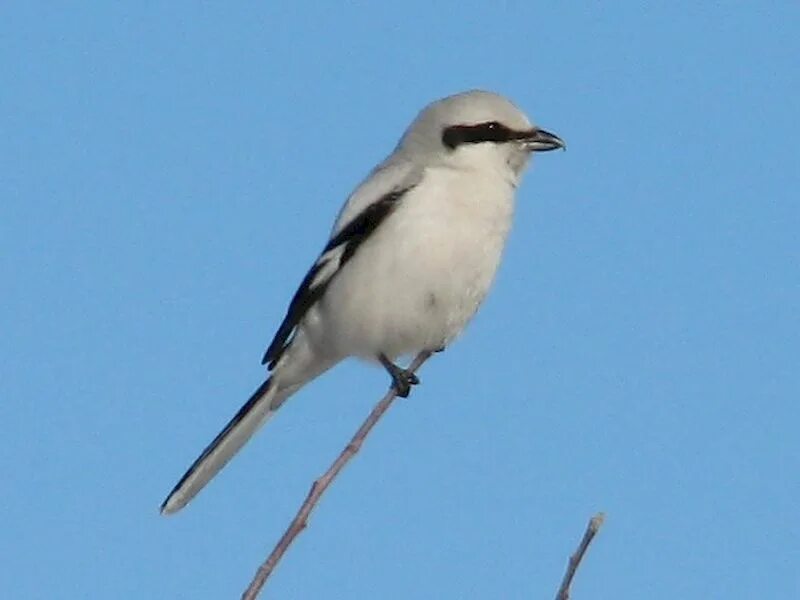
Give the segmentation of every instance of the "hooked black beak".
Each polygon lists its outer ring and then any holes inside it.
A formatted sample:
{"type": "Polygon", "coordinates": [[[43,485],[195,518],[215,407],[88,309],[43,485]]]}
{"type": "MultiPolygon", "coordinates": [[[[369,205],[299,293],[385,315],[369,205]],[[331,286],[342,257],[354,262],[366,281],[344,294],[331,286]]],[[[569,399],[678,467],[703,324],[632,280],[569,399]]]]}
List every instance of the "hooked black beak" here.
{"type": "Polygon", "coordinates": [[[566,149],[566,143],[556,135],[542,129],[534,128],[525,134],[521,139],[526,148],[530,151],[534,152],[551,151],[559,148],[566,149]]]}

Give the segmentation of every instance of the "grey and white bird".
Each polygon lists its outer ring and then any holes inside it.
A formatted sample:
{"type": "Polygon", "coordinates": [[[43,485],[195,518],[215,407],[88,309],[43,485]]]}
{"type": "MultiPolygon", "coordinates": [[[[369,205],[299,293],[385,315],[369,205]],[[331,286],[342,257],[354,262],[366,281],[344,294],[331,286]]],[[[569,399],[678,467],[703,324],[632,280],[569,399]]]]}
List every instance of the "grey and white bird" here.
{"type": "Polygon", "coordinates": [[[271,373],[186,472],[161,506],[162,514],[172,514],[186,505],[294,392],[347,357],[357,357],[383,364],[400,396],[406,396],[417,377],[394,363],[401,356],[446,348],[472,318],[492,284],[512,221],[515,191],[532,152],[566,147],[559,137],[533,125],[521,110],[501,95],[484,91],[468,91],[436,101],[422,110],[404,134],[393,152],[356,188],[339,213],[326,246],[295,292],[285,317],[262,359],[271,373]]]}

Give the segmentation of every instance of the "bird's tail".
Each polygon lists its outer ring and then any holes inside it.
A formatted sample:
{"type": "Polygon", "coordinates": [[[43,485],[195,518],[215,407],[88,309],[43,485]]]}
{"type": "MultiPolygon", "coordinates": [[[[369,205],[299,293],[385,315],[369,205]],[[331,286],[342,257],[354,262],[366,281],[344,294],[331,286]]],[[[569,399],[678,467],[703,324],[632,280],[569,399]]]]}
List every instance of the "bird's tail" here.
{"type": "Polygon", "coordinates": [[[193,499],[196,494],[215,476],[269,418],[292,391],[279,389],[273,376],[260,385],[236,414],[193,463],[167,497],[161,506],[161,514],[167,515],[177,512],[193,499]]]}

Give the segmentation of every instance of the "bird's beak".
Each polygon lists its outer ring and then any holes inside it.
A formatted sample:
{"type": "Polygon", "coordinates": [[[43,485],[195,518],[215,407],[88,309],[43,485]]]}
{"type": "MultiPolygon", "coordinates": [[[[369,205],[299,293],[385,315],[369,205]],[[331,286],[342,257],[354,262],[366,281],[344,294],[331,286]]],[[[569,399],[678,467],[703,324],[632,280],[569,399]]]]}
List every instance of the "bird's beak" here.
{"type": "Polygon", "coordinates": [[[559,148],[566,149],[566,145],[564,141],[554,134],[538,128],[534,128],[520,136],[520,140],[528,150],[534,152],[551,151],[559,148]]]}

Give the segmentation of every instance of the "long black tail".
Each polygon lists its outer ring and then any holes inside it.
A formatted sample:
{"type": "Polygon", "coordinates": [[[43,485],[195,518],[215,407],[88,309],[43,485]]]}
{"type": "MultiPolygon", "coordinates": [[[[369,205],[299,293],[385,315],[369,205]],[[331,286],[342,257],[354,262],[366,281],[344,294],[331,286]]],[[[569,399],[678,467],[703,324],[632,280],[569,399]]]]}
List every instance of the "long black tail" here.
{"type": "Polygon", "coordinates": [[[161,514],[168,515],[176,512],[188,504],[229,461],[267,420],[274,411],[271,408],[275,393],[271,378],[260,385],[224,428],[205,449],[189,468],[167,497],[161,506],[161,514]]]}

